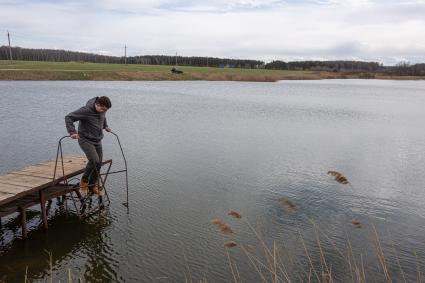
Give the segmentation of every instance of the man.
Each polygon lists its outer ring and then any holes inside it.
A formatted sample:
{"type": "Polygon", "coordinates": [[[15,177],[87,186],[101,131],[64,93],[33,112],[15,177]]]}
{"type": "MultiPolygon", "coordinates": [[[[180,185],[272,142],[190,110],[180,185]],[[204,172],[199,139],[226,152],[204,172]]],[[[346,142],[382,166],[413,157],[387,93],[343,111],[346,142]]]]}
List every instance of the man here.
{"type": "Polygon", "coordinates": [[[103,137],[103,129],[111,133],[111,129],[108,126],[105,114],[112,106],[109,98],[105,96],[101,97],[96,97],[89,100],[86,105],[75,111],[65,116],[65,122],[67,130],[71,138],[78,140],[79,145],[85,154],[89,162],[86,167],[83,175],[80,181],[80,187],[83,195],[87,195],[89,191],[100,195],[100,190],[97,185],[98,175],[100,171],[103,153],[101,141],[103,137]],[[78,131],[75,130],[74,123],[79,120],[78,131]]]}

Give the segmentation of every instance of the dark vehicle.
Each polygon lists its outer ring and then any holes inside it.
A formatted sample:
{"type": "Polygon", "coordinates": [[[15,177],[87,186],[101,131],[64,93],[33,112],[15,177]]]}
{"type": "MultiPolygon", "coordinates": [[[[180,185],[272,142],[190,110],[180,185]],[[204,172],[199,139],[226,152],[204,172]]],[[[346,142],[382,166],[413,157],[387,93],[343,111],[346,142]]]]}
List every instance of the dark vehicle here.
{"type": "Polygon", "coordinates": [[[183,74],[183,71],[177,69],[173,67],[171,70],[172,73],[175,74],[183,74]]]}

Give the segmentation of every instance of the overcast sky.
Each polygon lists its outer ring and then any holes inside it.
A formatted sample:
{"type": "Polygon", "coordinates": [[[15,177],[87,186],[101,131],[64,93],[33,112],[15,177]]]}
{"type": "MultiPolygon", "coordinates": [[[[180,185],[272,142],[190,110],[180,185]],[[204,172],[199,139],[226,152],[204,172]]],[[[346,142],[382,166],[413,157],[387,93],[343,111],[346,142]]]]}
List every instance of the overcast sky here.
{"type": "Polygon", "coordinates": [[[165,55],[200,56],[259,59],[267,61],[276,60],[331,60],[336,59],[377,61],[389,65],[402,61],[408,61],[412,63],[425,62],[425,0],[306,0],[302,1],[254,0],[106,0],[91,1],[76,0],[72,1],[50,0],[0,0],[0,45],[7,45],[6,31],[10,30],[12,45],[33,48],[54,48],[122,56],[126,43],[129,55],[159,54],[165,55]]]}

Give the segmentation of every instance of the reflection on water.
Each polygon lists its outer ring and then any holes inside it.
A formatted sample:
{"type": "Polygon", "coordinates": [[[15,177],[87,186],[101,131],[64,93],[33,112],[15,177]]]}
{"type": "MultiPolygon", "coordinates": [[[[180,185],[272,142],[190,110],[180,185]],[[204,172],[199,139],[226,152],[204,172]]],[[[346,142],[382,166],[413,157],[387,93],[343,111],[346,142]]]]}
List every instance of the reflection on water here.
{"type": "MultiPolygon", "coordinates": [[[[37,212],[29,214],[31,231],[27,243],[13,238],[19,234],[19,220],[9,218],[1,231],[0,273],[8,281],[22,280],[26,265],[32,279],[43,283],[48,276],[47,250],[53,253],[54,277],[65,281],[69,268],[75,276],[93,282],[182,282],[189,276],[195,280],[206,278],[211,282],[230,282],[233,278],[223,243],[230,241],[237,243],[229,252],[243,282],[258,282],[262,279],[241,247],[256,254],[266,262],[262,241],[271,248],[274,242],[294,282],[316,275],[310,267],[315,265],[318,276],[323,276],[324,257],[337,282],[352,281],[352,266],[363,267],[367,281],[381,282],[386,279],[376,250],[378,238],[384,254],[389,276],[395,281],[416,281],[417,268],[425,269],[425,209],[423,205],[425,177],[424,166],[425,134],[422,130],[425,117],[424,82],[402,82],[358,80],[264,83],[213,82],[0,82],[0,131],[4,137],[0,146],[0,174],[26,165],[54,158],[57,139],[65,133],[63,116],[94,96],[109,95],[114,105],[108,115],[109,124],[119,135],[128,159],[130,188],[130,213],[121,204],[125,197],[123,176],[115,175],[109,179],[109,193],[113,204],[104,214],[82,221],[74,216],[64,214],[52,206],[48,233],[38,230],[39,218],[37,212]],[[213,219],[220,219],[229,225],[234,233],[224,235],[209,222],[213,219]],[[350,183],[336,181],[329,171],[340,172],[350,183]],[[231,211],[241,213],[241,220],[227,214],[231,211]],[[350,252],[354,260],[346,261],[350,252]],[[252,228],[260,235],[260,242],[252,228]]],[[[104,141],[105,158],[114,159],[113,171],[122,168],[121,154],[114,138],[106,134],[104,141]]],[[[75,142],[68,140],[64,146],[65,153],[80,153],[75,142]]]]}
{"type": "Polygon", "coordinates": [[[50,278],[50,266],[49,253],[52,253],[52,263],[54,267],[53,277],[57,280],[61,278],[67,278],[68,274],[66,269],[57,270],[66,267],[71,268],[73,273],[79,271],[68,265],[70,255],[79,257],[78,250],[83,249],[85,254],[79,258],[86,262],[87,269],[85,273],[89,275],[90,281],[95,282],[91,279],[96,277],[95,281],[102,282],[116,281],[116,276],[107,246],[108,242],[105,238],[104,233],[107,228],[113,222],[107,209],[94,218],[79,219],[75,213],[67,213],[56,208],[55,214],[49,216],[49,232],[44,232],[39,226],[39,211],[29,210],[27,214],[28,221],[34,228],[29,234],[30,241],[19,240],[20,230],[19,218],[12,218],[4,224],[4,234],[12,231],[13,235],[1,235],[2,240],[14,238],[3,245],[0,260],[0,273],[4,282],[22,282],[27,269],[28,280],[32,282],[37,279],[50,278]]]}

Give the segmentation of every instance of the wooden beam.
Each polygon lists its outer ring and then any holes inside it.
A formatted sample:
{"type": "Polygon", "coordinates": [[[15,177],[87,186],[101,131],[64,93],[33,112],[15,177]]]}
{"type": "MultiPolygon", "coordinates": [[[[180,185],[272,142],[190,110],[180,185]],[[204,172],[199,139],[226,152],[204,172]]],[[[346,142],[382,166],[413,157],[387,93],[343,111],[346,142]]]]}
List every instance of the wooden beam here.
{"type": "Polygon", "coordinates": [[[44,193],[41,189],[39,192],[40,199],[41,213],[41,215],[44,229],[48,230],[47,216],[46,212],[45,201],[44,193]]]}
{"type": "Polygon", "coordinates": [[[24,207],[20,207],[21,221],[22,234],[22,238],[25,239],[27,238],[27,234],[26,217],[26,209],[24,207]]]}

